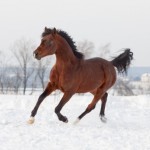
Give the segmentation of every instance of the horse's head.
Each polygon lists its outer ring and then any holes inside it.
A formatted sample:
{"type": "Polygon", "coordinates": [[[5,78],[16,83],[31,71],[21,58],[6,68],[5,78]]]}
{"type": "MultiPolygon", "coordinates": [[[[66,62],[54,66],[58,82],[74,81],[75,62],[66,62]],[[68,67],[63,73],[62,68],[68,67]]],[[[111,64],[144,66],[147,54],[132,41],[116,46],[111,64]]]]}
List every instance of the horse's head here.
{"type": "Polygon", "coordinates": [[[50,55],[54,54],[56,52],[57,46],[56,42],[55,37],[57,33],[57,30],[55,28],[53,29],[52,30],[45,27],[45,31],[43,32],[41,42],[40,44],[34,52],[34,54],[35,58],[39,60],[44,57],[50,55]]]}

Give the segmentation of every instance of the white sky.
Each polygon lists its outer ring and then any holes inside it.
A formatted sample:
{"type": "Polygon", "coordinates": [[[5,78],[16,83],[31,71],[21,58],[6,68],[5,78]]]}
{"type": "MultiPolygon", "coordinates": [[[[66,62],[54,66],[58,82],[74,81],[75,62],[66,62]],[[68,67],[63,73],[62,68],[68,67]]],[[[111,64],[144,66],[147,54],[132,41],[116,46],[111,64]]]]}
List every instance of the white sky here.
{"type": "Polygon", "coordinates": [[[45,26],[50,27],[55,27],[63,30],[67,32],[71,35],[74,41],[88,40],[93,42],[97,49],[101,46],[109,42],[111,43],[111,55],[117,55],[119,50],[123,48],[130,48],[134,53],[135,59],[132,66],[150,66],[150,0],[0,0],[0,51],[9,51],[10,47],[14,42],[22,37],[28,38],[34,40],[37,45],[39,44],[40,40],[40,36],[45,26]]]}

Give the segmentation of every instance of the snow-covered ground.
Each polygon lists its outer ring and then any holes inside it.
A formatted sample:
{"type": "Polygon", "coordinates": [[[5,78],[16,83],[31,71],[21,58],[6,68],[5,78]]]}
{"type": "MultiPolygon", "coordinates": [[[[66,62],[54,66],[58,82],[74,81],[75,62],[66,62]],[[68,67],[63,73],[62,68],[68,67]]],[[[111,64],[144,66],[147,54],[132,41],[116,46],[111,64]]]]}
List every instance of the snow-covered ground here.
{"type": "Polygon", "coordinates": [[[150,96],[143,96],[123,97],[109,96],[106,108],[107,123],[102,123],[99,118],[100,102],[98,103],[96,108],[89,114],[84,117],[77,125],[73,125],[73,123],[76,119],[85,109],[90,101],[92,97],[88,95],[82,96],[74,96],[66,105],[62,110],[62,114],[66,115],[69,120],[68,124],[58,121],[58,120],[54,112],[54,108],[58,103],[61,97],[59,94],[57,97],[51,96],[45,99],[41,106],[35,119],[35,123],[32,125],[30,125],[25,122],[29,119],[30,113],[36,102],[38,97],[37,95],[27,96],[4,95],[0,95],[0,150],[68,150],[150,150],[150,96]]]}

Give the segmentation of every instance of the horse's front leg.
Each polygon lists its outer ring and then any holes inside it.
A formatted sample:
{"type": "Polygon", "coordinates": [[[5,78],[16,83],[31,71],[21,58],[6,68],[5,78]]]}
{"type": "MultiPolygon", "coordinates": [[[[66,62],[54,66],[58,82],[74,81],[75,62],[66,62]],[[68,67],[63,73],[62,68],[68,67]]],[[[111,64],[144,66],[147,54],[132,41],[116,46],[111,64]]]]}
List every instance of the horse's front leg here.
{"type": "Polygon", "coordinates": [[[62,108],[70,99],[73,95],[75,93],[69,92],[65,92],[61,100],[55,109],[55,113],[57,114],[59,120],[64,122],[67,123],[68,121],[67,117],[63,116],[60,112],[62,108]]]}
{"type": "Polygon", "coordinates": [[[28,121],[29,125],[30,124],[34,123],[34,118],[37,112],[40,105],[44,99],[56,89],[54,86],[54,84],[53,86],[51,82],[49,82],[46,88],[43,93],[39,96],[38,100],[34,108],[31,113],[30,119],[28,121]]]}

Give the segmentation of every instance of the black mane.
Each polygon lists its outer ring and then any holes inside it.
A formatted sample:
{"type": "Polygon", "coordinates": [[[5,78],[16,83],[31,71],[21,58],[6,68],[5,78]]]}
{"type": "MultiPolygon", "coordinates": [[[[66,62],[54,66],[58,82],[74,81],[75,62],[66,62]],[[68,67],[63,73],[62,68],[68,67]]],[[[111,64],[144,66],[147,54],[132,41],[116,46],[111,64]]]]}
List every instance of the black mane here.
{"type": "MultiPolygon", "coordinates": [[[[84,56],[83,53],[77,51],[77,46],[76,46],[74,41],[73,40],[66,32],[61,30],[57,30],[57,33],[61,36],[67,41],[71,48],[75,56],[80,59],[83,59],[84,56]]],[[[42,34],[42,38],[43,37],[52,33],[53,29],[47,28],[46,29],[42,34]]]]}

